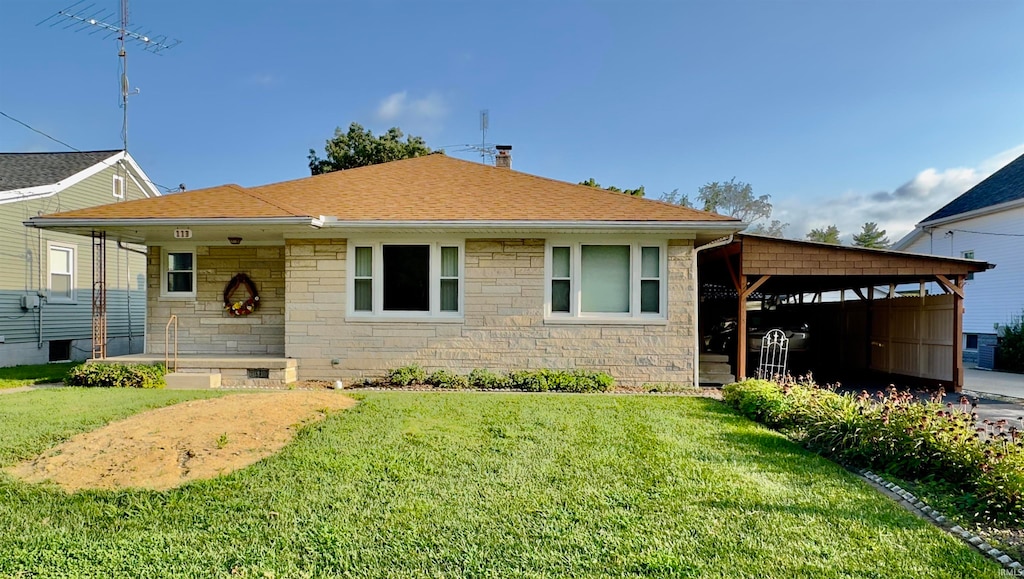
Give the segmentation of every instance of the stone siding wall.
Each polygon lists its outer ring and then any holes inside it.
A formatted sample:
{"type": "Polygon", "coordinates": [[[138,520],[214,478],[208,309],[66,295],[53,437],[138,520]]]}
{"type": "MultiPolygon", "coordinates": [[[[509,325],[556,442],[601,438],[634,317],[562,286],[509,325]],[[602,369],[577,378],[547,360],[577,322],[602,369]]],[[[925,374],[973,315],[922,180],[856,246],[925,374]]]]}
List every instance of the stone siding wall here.
{"type": "Polygon", "coordinates": [[[463,373],[479,367],[499,371],[534,368],[582,368],[607,371],[623,386],[637,386],[648,383],[692,384],[694,355],[692,241],[671,241],[668,245],[668,269],[669,315],[667,324],[545,324],[543,317],[544,283],[544,239],[467,240],[465,244],[465,317],[457,322],[431,321],[414,322],[346,321],[346,240],[290,240],[285,248],[287,306],[286,311],[286,355],[299,360],[299,379],[354,379],[379,376],[387,369],[414,362],[429,370],[444,368],[463,373]]]}
{"type": "Polygon", "coordinates": [[[178,350],[180,354],[210,354],[285,355],[284,313],[285,309],[285,273],[284,246],[266,247],[203,246],[196,249],[196,270],[197,292],[195,300],[160,297],[161,267],[161,247],[150,247],[147,261],[148,301],[147,353],[164,353],[165,325],[172,314],[178,315],[178,350]],[[223,292],[226,284],[237,273],[247,273],[255,284],[260,296],[260,307],[255,313],[243,317],[233,317],[223,308],[223,292]]]}

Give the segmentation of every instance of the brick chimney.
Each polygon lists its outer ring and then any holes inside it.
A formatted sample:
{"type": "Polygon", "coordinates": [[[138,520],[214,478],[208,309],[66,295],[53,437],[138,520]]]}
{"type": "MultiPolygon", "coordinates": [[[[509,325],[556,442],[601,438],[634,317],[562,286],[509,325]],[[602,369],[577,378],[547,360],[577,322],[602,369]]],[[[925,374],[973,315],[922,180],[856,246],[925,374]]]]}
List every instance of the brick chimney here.
{"type": "Polygon", "coordinates": [[[497,153],[495,157],[495,166],[501,168],[510,169],[512,160],[511,153],[512,145],[496,145],[497,153]]]}

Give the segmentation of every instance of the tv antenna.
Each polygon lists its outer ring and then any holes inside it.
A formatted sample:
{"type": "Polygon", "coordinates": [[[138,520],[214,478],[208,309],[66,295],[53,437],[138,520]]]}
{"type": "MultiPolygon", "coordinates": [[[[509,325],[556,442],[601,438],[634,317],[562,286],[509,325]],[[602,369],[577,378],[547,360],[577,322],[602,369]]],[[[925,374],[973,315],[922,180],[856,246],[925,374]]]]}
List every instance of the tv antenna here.
{"type": "Polygon", "coordinates": [[[480,128],[482,135],[482,139],[479,145],[468,144],[456,146],[462,147],[456,152],[475,152],[480,154],[482,163],[487,163],[488,158],[492,159],[496,156],[496,151],[492,143],[486,143],[486,135],[489,128],[489,111],[486,109],[480,111],[480,128]]]}
{"type": "Polygon", "coordinates": [[[121,63],[119,83],[121,96],[120,106],[123,111],[122,139],[124,151],[128,152],[128,96],[140,93],[138,88],[131,90],[127,76],[127,59],[126,44],[131,43],[141,46],[143,50],[158,54],[179,44],[179,40],[170,38],[164,35],[156,35],[138,28],[129,30],[129,17],[128,0],[120,0],[120,15],[118,24],[111,24],[116,14],[102,7],[97,8],[95,2],[82,6],[88,0],[80,0],[75,3],[38,23],[37,26],[50,22],[51,28],[64,23],[64,29],[71,29],[75,32],[90,31],[89,34],[105,34],[104,39],[116,37],[119,49],[118,53],[121,63]]]}

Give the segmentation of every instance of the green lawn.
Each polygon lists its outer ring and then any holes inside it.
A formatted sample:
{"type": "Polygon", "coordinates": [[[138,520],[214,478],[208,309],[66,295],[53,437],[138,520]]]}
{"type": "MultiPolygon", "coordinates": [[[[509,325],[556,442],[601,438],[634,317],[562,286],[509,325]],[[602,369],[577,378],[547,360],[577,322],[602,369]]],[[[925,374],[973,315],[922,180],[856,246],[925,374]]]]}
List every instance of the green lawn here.
{"type": "Polygon", "coordinates": [[[62,382],[70,369],[79,363],[73,362],[57,363],[18,366],[0,368],[0,389],[11,388],[38,384],[62,382]]]}
{"type": "MultiPolygon", "coordinates": [[[[691,397],[396,392],[360,394],[361,405],[303,429],[297,440],[278,455],[234,474],[165,492],[81,492],[73,495],[0,477],[0,576],[173,576],[546,577],[577,576],[734,577],[936,577],[1000,578],[1000,567],[883,498],[837,466],[800,450],[781,436],[741,418],[718,402],[691,397]]],[[[65,432],[112,417],[113,409],[166,403],[168,393],[70,390],[7,395],[0,406],[0,455],[5,462],[39,449],[65,432]],[[105,404],[106,396],[133,394],[105,404]]]]}

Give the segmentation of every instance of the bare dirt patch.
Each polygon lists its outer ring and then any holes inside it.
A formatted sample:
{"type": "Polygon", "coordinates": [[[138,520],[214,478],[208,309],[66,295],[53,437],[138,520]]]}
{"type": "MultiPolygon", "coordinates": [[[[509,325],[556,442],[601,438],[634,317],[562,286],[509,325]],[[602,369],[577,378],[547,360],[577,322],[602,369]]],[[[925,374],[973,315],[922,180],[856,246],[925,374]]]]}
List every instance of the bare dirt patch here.
{"type": "Polygon", "coordinates": [[[299,425],[324,418],[325,412],[347,409],[357,404],[352,398],[330,391],[305,391],[230,395],[219,398],[185,402],[145,412],[74,437],[38,457],[10,468],[8,472],[28,482],[52,481],[69,492],[87,489],[143,488],[161,490],[173,488],[192,480],[210,478],[242,468],[276,452],[292,439],[299,425]]]}

